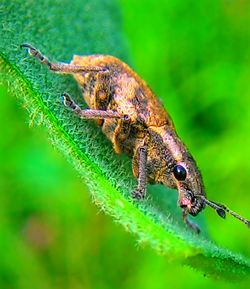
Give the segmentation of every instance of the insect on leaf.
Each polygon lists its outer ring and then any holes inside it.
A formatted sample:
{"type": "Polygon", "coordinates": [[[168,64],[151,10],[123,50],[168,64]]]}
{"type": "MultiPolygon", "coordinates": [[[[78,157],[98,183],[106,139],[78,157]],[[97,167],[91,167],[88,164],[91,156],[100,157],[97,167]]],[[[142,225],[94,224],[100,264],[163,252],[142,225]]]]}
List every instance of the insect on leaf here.
{"type": "MultiPolygon", "coordinates": [[[[90,5],[87,1],[75,1],[70,6],[70,12],[64,18],[68,1],[62,0],[59,4],[49,1],[34,2],[19,1],[3,1],[1,11],[1,20],[3,24],[1,35],[1,81],[15,94],[28,110],[32,120],[40,120],[48,129],[50,138],[55,146],[67,157],[87,184],[95,202],[99,207],[136,236],[139,243],[147,243],[160,253],[203,272],[207,275],[219,278],[233,280],[242,278],[250,273],[250,261],[241,256],[219,247],[209,240],[206,234],[197,236],[188,231],[181,223],[181,214],[176,205],[176,192],[161,186],[154,186],[149,188],[149,198],[142,202],[133,201],[130,196],[136,185],[136,181],[131,173],[131,164],[128,158],[118,156],[114,153],[111,145],[94,122],[81,120],[65,108],[61,101],[60,95],[66,91],[71,94],[78,103],[85,106],[76,83],[71,76],[56,75],[27,55],[26,51],[20,49],[20,44],[26,42],[32,43],[53,60],[69,62],[74,54],[85,55],[98,53],[105,54],[111,54],[129,63],[128,57],[122,37],[121,28],[114,15],[119,14],[116,3],[107,5],[106,1],[96,1],[90,5]],[[94,19],[98,19],[99,26],[93,28],[93,20],[90,13],[95,13],[94,19]],[[49,13],[43,13],[46,9],[49,4],[49,13]]],[[[200,217],[199,222],[205,232],[205,224],[200,217]]]]}

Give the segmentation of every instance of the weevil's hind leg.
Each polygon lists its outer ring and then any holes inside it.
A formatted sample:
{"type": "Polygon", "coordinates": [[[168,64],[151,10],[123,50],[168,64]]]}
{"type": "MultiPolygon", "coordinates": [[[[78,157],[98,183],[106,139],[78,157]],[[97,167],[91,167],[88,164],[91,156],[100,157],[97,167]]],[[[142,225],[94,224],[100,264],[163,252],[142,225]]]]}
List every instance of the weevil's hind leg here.
{"type": "Polygon", "coordinates": [[[77,115],[81,118],[84,119],[98,119],[115,118],[120,119],[124,117],[118,113],[118,112],[110,110],[105,110],[85,109],[81,109],[74,101],[68,93],[64,93],[62,96],[64,105],[69,108],[77,115]]]}
{"type": "Polygon", "coordinates": [[[200,229],[199,226],[188,219],[188,213],[184,208],[182,212],[183,221],[186,225],[196,233],[198,234],[200,233],[200,229]]]}
{"type": "Polygon", "coordinates": [[[104,72],[108,71],[105,68],[101,67],[86,66],[74,65],[65,63],[57,62],[52,62],[37,49],[27,43],[25,43],[19,46],[22,48],[27,48],[29,52],[29,54],[33,56],[38,59],[41,63],[47,65],[51,71],[57,72],[60,73],[69,73],[67,74],[86,72],[104,72]]]}
{"type": "Polygon", "coordinates": [[[146,191],[147,177],[147,146],[145,145],[141,147],[139,147],[139,160],[138,165],[139,169],[138,180],[138,184],[136,189],[132,194],[133,198],[137,199],[141,199],[145,198],[146,191]]]}

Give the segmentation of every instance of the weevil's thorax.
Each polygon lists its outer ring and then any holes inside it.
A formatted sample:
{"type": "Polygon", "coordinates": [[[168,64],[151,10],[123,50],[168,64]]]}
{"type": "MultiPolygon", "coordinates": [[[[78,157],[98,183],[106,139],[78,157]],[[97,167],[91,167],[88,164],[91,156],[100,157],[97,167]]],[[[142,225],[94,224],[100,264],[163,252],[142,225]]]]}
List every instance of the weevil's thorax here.
{"type": "Polygon", "coordinates": [[[154,176],[156,183],[162,183],[169,187],[178,189],[179,195],[179,200],[178,200],[180,207],[189,206],[189,214],[196,215],[206,206],[199,197],[199,195],[205,195],[202,178],[195,161],[185,146],[176,133],[174,129],[164,126],[166,127],[151,127],[149,131],[150,133],[150,144],[149,155],[148,157],[151,162],[156,164],[150,167],[151,175],[154,176]],[[174,169],[176,165],[182,166],[186,172],[186,176],[184,180],[177,180],[174,174],[174,169]]]}

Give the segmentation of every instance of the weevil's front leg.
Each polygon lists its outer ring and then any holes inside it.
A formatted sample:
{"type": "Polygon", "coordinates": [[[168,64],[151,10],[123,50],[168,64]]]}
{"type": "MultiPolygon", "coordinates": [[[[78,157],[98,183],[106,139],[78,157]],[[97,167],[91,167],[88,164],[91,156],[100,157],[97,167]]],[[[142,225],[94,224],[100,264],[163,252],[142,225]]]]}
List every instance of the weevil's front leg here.
{"type": "Polygon", "coordinates": [[[182,215],[184,223],[191,229],[196,233],[198,234],[200,233],[200,229],[199,226],[192,222],[188,219],[188,211],[184,208],[182,212],[182,215]]]}
{"type": "Polygon", "coordinates": [[[110,110],[105,110],[85,109],[81,109],[74,101],[68,93],[65,93],[62,95],[63,99],[64,105],[69,108],[77,115],[81,118],[84,119],[96,119],[115,118],[119,119],[124,118],[124,116],[119,114],[118,112],[110,110]]]}
{"type": "Polygon", "coordinates": [[[57,62],[52,62],[37,49],[27,43],[25,43],[21,45],[20,44],[21,48],[27,48],[30,54],[31,55],[38,59],[41,63],[47,65],[51,71],[57,72],[60,73],[67,73],[71,74],[72,73],[91,72],[98,72],[103,71],[103,72],[107,71],[105,68],[96,66],[95,67],[91,66],[86,66],[74,65],[65,63],[57,62]]]}
{"type": "Polygon", "coordinates": [[[133,198],[138,199],[142,199],[144,198],[146,193],[147,175],[147,146],[145,145],[141,147],[139,147],[139,158],[138,165],[139,169],[138,178],[138,184],[136,189],[132,194],[133,198]]]}

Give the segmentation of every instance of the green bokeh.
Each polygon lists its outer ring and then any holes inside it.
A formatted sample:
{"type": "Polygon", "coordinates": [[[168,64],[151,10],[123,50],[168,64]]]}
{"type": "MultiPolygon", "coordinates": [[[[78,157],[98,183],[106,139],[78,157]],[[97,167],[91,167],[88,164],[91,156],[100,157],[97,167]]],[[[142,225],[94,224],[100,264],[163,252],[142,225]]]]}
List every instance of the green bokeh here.
{"type": "MultiPolygon", "coordinates": [[[[1,157],[0,194],[0,288],[26,289],[69,288],[75,289],[82,288],[152,288],[156,289],[171,288],[246,288],[246,284],[228,284],[209,279],[188,268],[170,263],[164,257],[158,256],[148,248],[138,248],[134,239],[91,204],[87,190],[68,163],[52,148],[47,139],[46,132],[41,128],[29,128],[27,115],[5,88],[1,86],[0,95],[1,99],[0,114],[1,127],[0,148],[1,157]]],[[[205,1],[120,0],[124,24],[124,31],[134,68],[150,85],[163,101],[173,118],[178,131],[194,155],[202,171],[208,195],[211,199],[223,202],[249,218],[250,156],[250,83],[249,59],[250,51],[250,13],[248,1],[205,1]]],[[[221,219],[211,210],[207,209],[205,213],[211,235],[220,244],[250,257],[249,232],[245,226],[230,217],[225,221],[221,219]]]]}

